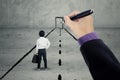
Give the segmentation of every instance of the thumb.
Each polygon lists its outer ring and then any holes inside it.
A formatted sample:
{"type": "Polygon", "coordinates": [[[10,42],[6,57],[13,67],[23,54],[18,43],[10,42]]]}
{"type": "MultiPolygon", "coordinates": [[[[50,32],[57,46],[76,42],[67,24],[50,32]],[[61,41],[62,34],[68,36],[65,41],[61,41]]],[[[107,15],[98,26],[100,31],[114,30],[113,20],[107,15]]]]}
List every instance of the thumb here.
{"type": "Polygon", "coordinates": [[[65,23],[69,26],[72,21],[70,18],[71,17],[65,16],[64,17],[65,23]]]}

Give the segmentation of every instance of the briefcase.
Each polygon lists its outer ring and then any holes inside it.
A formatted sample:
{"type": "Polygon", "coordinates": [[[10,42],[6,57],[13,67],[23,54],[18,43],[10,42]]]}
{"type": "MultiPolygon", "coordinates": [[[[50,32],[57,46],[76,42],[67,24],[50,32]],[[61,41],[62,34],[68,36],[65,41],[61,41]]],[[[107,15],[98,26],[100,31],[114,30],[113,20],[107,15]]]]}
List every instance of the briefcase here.
{"type": "Polygon", "coordinates": [[[38,63],[38,55],[36,54],[34,54],[32,59],[32,63],[38,63]]]}

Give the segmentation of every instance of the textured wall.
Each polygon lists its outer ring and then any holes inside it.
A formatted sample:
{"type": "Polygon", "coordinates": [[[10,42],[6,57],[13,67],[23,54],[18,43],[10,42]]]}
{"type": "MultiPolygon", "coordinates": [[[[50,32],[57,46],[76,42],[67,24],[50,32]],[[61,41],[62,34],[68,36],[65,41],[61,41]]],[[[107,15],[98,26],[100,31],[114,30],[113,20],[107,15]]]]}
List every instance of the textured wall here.
{"type": "Polygon", "coordinates": [[[80,10],[82,11],[87,9],[91,9],[91,8],[95,10],[94,14],[95,18],[95,23],[96,27],[119,27],[120,15],[120,0],[0,0],[0,27],[35,27],[50,27],[54,26],[54,17],[57,16],[62,16],[71,12],[74,10],[80,10]]]}
{"type": "MultiPolygon", "coordinates": [[[[108,45],[115,55],[120,62],[120,44],[118,44],[120,40],[119,35],[120,37],[120,28],[119,24],[120,20],[120,0],[0,0],[0,77],[19,59],[34,46],[37,38],[38,38],[38,34],[39,30],[44,29],[47,34],[51,29],[46,29],[42,28],[39,29],[39,27],[54,27],[54,20],[55,16],[62,16],[67,14],[73,11],[74,10],[79,10],[83,11],[87,9],[94,9],[95,27],[108,27],[106,28],[97,28],[96,31],[102,40],[108,45]],[[119,27],[119,29],[117,28],[109,28],[112,27],[119,27]],[[30,27],[30,29],[29,29],[25,27],[30,27]]],[[[61,73],[63,77],[63,80],[92,80],[91,76],[85,63],[82,56],[79,51],[79,46],[67,33],[62,30],[62,35],[63,36],[59,37],[59,30],[56,30],[48,36],[49,39],[51,43],[51,47],[48,50],[48,65],[51,69],[47,71],[39,71],[35,70],[36,66],[36,65],[32,64],[31,61],[32,57],[35,52],[35,50],[28,56],[15,68],[6,76],[4,80],[37,80],[41,79],[42,80],[46,80],[50,79],[52,80],[56,80],[57,78],[58,73],[61,73]],[[58,54],[59,47],[58,46],[58,40],[61,39],[62,41],[62,55],[61,57],[63,62],[63,66],[59,67],[58,66],[58,62],[57,62],[60,57],[58,54]],[[55,74],[51,74],[51,72],[53,73],[55,74]],[[45,76],[43,75],[47,75],[47,77],[45,76]]]]}

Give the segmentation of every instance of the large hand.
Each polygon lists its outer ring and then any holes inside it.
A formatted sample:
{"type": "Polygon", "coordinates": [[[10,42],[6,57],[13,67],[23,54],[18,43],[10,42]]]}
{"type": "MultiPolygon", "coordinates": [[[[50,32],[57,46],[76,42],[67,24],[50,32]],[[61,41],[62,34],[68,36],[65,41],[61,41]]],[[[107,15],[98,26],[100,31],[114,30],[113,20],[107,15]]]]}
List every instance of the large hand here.
{"type": "Polygon", "coordinates": [[[73,21],[69,18],[76,15],[81,12],[77,11],[75,11],[70,14],[64,17],[65,22],[66,24],[71,30],[75,35],[77,39],[85,35],[94,31],[93,22],[93,17],[91,15],[75,20],[73,21]]]}

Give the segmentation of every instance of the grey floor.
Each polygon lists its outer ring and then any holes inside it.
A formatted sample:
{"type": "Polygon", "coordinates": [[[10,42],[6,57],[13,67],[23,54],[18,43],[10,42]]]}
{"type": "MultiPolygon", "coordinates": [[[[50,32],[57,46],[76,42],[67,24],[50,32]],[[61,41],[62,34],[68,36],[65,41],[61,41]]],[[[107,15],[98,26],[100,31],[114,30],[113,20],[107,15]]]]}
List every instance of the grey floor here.
{"type": "MultiPolygon", "coordinates": [[[[48,65],[49,69],[47,70],[36,70],[36,64],[32,64],[31,61],[32,57],[35,52],[35,50],[34,50],[18,65],[2,80],[57,80],[58,76],[58,74],[61,74],[63,78],[63,80],[92,80],[92,78],[80,52],[79,49],[80,46],[78,44],[70,35],[63,30],[62,29],[62,34],[63,35],[59,36],[59,29],[57,29],[47,37],[50,41],[51,42],[51,46],[47,51],[48,65]],[[62,66],[58,66],[58,59],[62,59],[62,66]],[[59,40],[62,40],[61,45],[62,45],[60,49],[59,44],[60,44],[59,40]],[[63,51],[61,55],[59,55],[59,50],[63,51]]],[[[13,28],[4,28],[0,29],[0,76],[1,76],[17,61],[27,52],[34,46],[38,37],[38,33],[40,29],[32,29],[22,28],[17,29],[13,28]]],[[[114,53],[118,60],[120,61],[120,42],[119,44],[120,38],[120,29],[118,28],[97,28],[96,31],[101,39],[109,46],[114,53]]],[[[52,29],[42,29],[47,33],[52,29]]]]}

